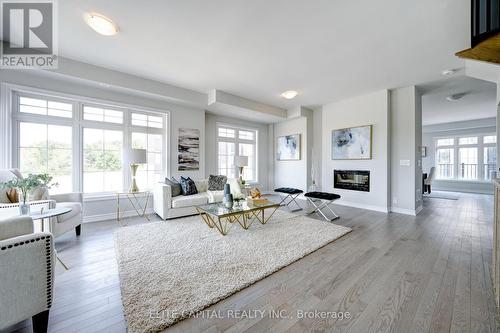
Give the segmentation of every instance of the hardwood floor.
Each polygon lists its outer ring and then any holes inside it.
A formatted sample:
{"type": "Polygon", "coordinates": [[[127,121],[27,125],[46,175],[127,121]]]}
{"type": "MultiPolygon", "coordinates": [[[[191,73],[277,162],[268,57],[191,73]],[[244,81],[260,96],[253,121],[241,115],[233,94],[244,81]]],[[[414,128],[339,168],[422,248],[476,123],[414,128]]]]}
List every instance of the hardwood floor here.
{"type": "MultiPolygon", "coordinates": [[[[492,195],[463,195],[457,200],[426,198],[424,210],[416,217],[394,214],[386,214],[339,206],[334,209],[342,217],[334,222],[353,228],[353,232],[209,308],[223,314],[224,318],[190,318],[169,328],[166,332],[266,332],[440,332],[497,332],[496,310],[493,298],[490,274],[493,203],[492,195]],[[349,311],[350,319],[320,318],[298,318],[299,311],[316,311],[349,311]],[[231,318],[229,310],[266,311],[263,318],[231,318]],[[270,316],[269,309],[287,315],[285,319],[270,316]]],[[[81,238],[77,239],[71,233],[57,240],[58,255],[71,267],[67,273],[58,267],[55,288],[55,301],[50,315],[49,332],[126,332],[126,324],[123,316],[114,246],[113,232],[118,226],[115,220],[84,225],[81,238]]],[[[30,322],[26,321],[16,326],[14,331],[31,332],[30,322]]],[[[139,219],[128,219],[129,224],[144,223],[139,219]]]]}

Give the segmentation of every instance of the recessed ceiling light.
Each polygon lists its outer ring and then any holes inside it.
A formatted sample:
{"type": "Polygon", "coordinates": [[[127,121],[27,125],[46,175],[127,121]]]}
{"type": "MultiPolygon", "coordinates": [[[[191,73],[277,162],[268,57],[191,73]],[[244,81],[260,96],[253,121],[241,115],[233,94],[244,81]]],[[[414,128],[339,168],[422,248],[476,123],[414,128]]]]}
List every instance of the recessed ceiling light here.
{"type": "Polygon", "coordinates": [[[289,90],[290,91],[286,91],[281,94],[282,97],[286,99],[291,99],[295,98],[298,94],[298,92],[297,91],[289,90]]]}
{"type": "Polygon", "coordinates": [[[102,35],[107,36],[111,36],[117,34],[119,30],[117,25],[110,19],[100,14],[92,13],[86,13],[84,16],[86,22],[93,30],[102,35]]]}
{"type": "Polygon", "coordinates": [[[467,94],[465,93],[456,93],[458,94],[454,94],[446,97],[446,101],[447,100],[450,102],[454,102],[459,100],[465,96],[467,94]]]}
{"type": "Polygon", "coordinates": [[[453,75],[458,71],[454,69],[448,69],[450,70],[445,70],[440,73],[444,76],[451,76],[453,75]]]}

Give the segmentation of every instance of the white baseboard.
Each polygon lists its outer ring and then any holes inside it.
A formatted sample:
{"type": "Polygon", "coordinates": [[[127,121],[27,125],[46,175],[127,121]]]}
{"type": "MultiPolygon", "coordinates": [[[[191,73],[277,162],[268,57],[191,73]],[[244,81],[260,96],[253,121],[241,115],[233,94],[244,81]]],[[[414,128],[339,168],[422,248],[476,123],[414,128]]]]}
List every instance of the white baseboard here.
{"type": "MultiPolygon", "coordinates": [[[[83,223],[88,223],[99,222],[109,220],[116,220],[116,213],[109,213],[107,214],[101,214],[97,215],[85,216],[83,218],[83,223]]],[[[120,214],[122,218],[137,216],[137,212],[135,210],[131,210],[129,211],[121,212],[120,214]]],[[[146,214],[150,214],[154,213],[153,207],[146,210],[146,214]]]]}
{"type": "Polygon", "coordinates": [[[359,203],[351,202],[341,200],[337,200],[333,203],[339,205],[357,208],[363,209],[376,211],[380,212],[387,213],[389,212],[388,208],[383,206],[369,205],[359,203]]]}
{"type": "Polygon", "coordinates": [[[416,216],[421,209],[422,209],[421,205],[419,209],[418,207],[416,210],[402,208],[396,207],[391,207],[391,212],[396,213],[407,215],[416,216]]]}

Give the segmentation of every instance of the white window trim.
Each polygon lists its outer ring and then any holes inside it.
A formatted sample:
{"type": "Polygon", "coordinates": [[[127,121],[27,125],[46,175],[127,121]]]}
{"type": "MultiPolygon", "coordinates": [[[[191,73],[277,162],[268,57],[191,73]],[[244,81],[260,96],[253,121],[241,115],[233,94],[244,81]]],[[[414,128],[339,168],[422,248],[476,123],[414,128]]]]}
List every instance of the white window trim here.
{"type": "MultiPolygon", "coordinates": [[[[124,136],[123,147],[130,147],[131,132],[159,133],[164,135],[162,164],[163,172],[166,176],[170,175],[170,165],[171,119],[171,111],[156,109],[130,104],[109,101],[95,98],[56,92],[48,90],[7,83],[1,84],[2,92],[1,105],[11,105],[12,111],[10,122],[10,127],[12,134],[12,148],[10,152],[3,152],[9,154],[12,159],[11,165],[15,168],[19,168],[19,122],[27,122],[73,126],[73,138],[72,147],[73,155],[72,166],[73,192],[83,192],[83,127],[122,130],[124,136]],[[73,117],[69,118],[23,113],[19,112],[18,95],[37,98],[44,98],[73,104],[73,117]],[[123,124],[109,123],[87,120],[83,120],[83,105],[113,109],[124,111],[123,124]],[[163,117],[163,129],[133,126],[128,122],[131,112],[159,115],[163,117]]],[[[123,188],[128,188],[130,181],[130,172],[129,167],[126,163],[126,156],[123,156],[123,188]]],[[[83,194],[85,199],[96,200],[100,198],[107,198],[114,195],[109,192],[83,194]]]]}
{"type": "MultiPolygon", "coordinates": [[[[483,134],[470,134],[447,136],[434,137],[435,161],[434,163],[437,168],[437,155],[438,149],[454,149],[453,174],[453,178],[436,178],[437,181],[458,182],[481,183],[490,183],[490,180],[485,180],[484,159],[484,147],[497,147],[497,143],[483,143],[486,136],[497,136],[496,133],[487,133],[483,134]],[[477,164],[478,172],[478,179],[463,179],[458,177],[459,171],[459,148],[478,148],[477,156],[478,156],[477,164]],[[469,137],[477,137],[478,139],[477,144],[459,144],[459,138],[466,138],[469,137]],[[448,145],[438,146],[437,144],[439,139],[453,139],[454,145],[448,145]]],[[[497,168],[498,166],[498,160],[497,162],[497,168]]]]}
{"type": "MultiPolygon", "coordinates": [[[[216,122],[215,138],[216,140],[216,168],[218,173],[219,167],[219,142],[230,142],[235,143],[235,159],[239,154],[239,143],[245,143],[254,145],[254,180],[247,180],[248,183],[259,183],[258,160],[258,142],[259,132],[258,128],[237,125],[228,123],[216,122]],[[235,138],[219,137],[218,133],[220,128],[229,128],[235,130],[235,138]],[[254,140],[239,139],[238,134],[238,130],[251,131],[255,133],[255,137],[254,140]]],[[[235,165],[235,175],[239,176],[239,172],[235,165]]]]}

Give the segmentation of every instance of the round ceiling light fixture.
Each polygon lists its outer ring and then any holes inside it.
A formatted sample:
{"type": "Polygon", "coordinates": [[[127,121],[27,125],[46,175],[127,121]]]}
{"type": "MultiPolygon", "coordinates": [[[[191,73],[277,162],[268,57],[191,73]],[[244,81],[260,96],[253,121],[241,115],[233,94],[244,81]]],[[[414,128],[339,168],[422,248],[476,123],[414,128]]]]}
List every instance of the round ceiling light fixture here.
{"type": "Polygon", "coordinates": [[[286,91],[281,94],[282,97],[286,99],[291,99],[295,98],[298,94],[298,92],[293,90],[288,90],[290,91],[286,91]]]}
{"type": "Polygon", "coordinates": [[[459,100],[463,98],[466,94],[467,93],[456,93],[458,94],[454,94],[446,97],[446,100],[450,102],[454,102],[459,100]]]}
{"type": "Polygon", "coordinates": [[[94,13],[87,13],[83,15],[86,22],[93,30],[102,35],[107,36],[111,36],[117,34],[119,30],[117,25],[110,19],[100,14],[94,13]]]}
{"type": "Polygon", "coordinates": [[[448,69],[450,70],[445,70],[440,73],[444,76],[450,76],[454,75],[457,71],[456,69],[448,69]]]}

